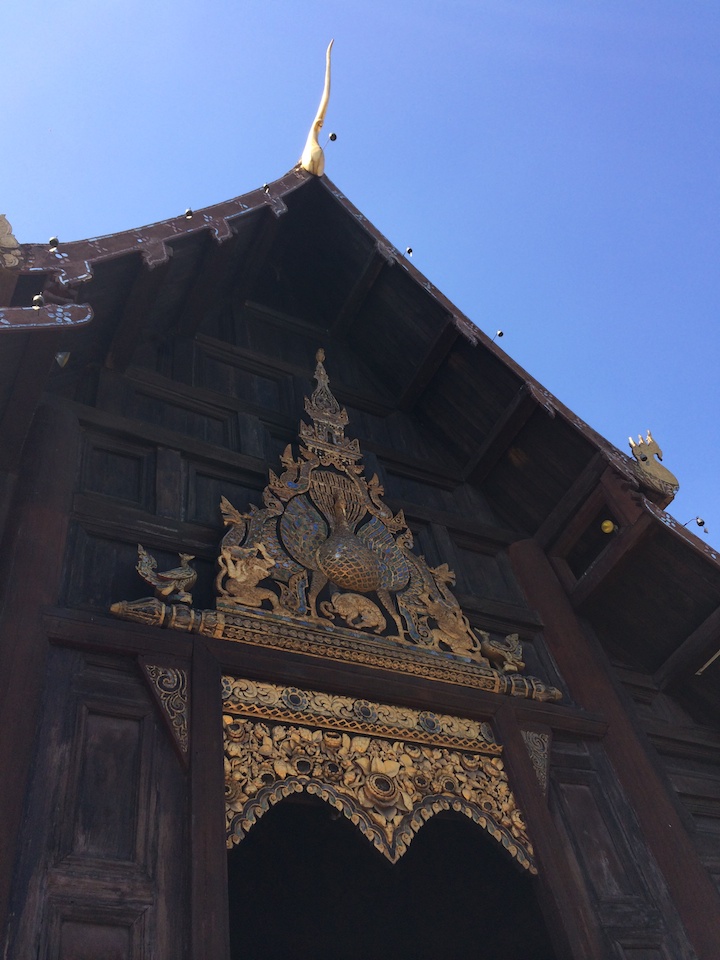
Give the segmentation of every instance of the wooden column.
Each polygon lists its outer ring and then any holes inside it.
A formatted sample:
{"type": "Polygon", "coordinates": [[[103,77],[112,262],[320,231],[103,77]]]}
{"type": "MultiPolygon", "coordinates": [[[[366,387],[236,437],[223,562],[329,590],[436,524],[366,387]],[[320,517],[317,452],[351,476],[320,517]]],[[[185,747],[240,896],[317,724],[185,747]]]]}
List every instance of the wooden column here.
{"type": "Polygon", "coordinates": [[[545,640],[576,702],[585,709],[604,714],[608,722],[608,731],[603,743],[621,785],[634,808],[647,845],[664,875],[667,887],[699,960],[717,960],[720,941],[720,897],[698,856],[664,780],[656,768],[641,734],[636,729],[614,684],[606,661],[588,640],[567,596],[539,544],[532,539],[511,545],[509,553],[516,575],[532,607],[538,611],[545,625],[545,640]]]}
{"type": "Polygon", "coordinates": [[[564,846],[542,793],[511,704],[503,703],[494,716],[493,724],[504,747],[503,760],[508,769],[509,780],[519,806],[525,816],[536,856],[539,873],[539,898],[559,960],[605,960],[605,951],[585,885],[575,865],[565,854],[564,846]]]}
{"type": "Polygon", "coordinates": [[[0,789],[0,931],[5,928],[7,906],[16,855],[28,775],[31,768],[38,715],[45,678],[48,643],[41,612],[44,607],[57,604],[61,585],[69,516],[78,462],[80,433],[77,418],[60,407],[47,404],[38,409],[25,446],[25,468],[19,477],[4,539],[0,575],[3,592],[2,612],[0,616],[0,769],[13,773],[5,778],[0,789]]]}
{"type": "Polygon", "coordinates": [[[208,650],[204,640],[198,637],[194,642],[191,682],[190,746],[191,768],[191,909],[192,941],[191,960],[229,960],[230,954],[227,890],[227,854],[225,843],[224,779],[220,666],[208,650]]]}

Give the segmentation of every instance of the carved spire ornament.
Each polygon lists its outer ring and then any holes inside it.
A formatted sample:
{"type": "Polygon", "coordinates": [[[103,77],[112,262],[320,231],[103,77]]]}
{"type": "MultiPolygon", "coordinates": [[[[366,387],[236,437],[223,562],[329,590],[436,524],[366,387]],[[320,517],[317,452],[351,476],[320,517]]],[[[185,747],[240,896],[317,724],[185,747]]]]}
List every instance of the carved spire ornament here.
{"type": "Polygon", "coordinates": [[[318,135],[324,123],[330,95],[331,67],[331,51],[335,40],[331,40],[328,46],[326,54],[326,66],[324,87],[317,113],[310,129],[300,162],[302,168],[313,175],[322,176],[324,172],[325,162],[324,152],[318,141],[318,135]]]}
{"type": "Polygon", "coordinates": [[[137,572],[156,588],[155,597],[113,604],[111,611],[122,618],[254,644],[300,650],[331,659],[351,661],[454,682],[504,694],[542,700],[559,700],[561,693],[537,678],[523,676],[524,663],[519,636],[495,637],[473,627],[450,589],[456,578],[445,562],[434,568],[413,550],[413,538],[401,510],[395,515],[383,502],[383,489],[376,474],[366,480],[358,441],[344,436],[349,417],[331,391],[322,349],[317,352],[314,390],[304,405],[311,422],[301,422],[298,459],[289,444],[280,458],[283,469],[279,476],[270,469],[261,509],[253,505],[242,513],[223,496],[219,507],[227,530],[219,546],[215,610],[195,610],[190,606],[187,555],[180,554],[185,566],[157,575],[151,556],[141,549],[137,572]]]}

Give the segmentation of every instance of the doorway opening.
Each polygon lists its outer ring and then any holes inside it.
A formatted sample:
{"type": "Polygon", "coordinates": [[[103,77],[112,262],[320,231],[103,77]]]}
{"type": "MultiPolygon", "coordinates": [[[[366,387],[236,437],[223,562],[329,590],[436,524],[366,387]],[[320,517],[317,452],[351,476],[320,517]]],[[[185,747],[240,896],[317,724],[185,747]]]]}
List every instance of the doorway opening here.
{"type": "Polygon", "coordinates": [[[477,960],[557,960],[536,900],[534,878],[522,873],[485,832],[459,814],[437,814],[421,829],[402,858],[393,866],[352,825],[324,802],[306,795],[281,802],[265,814],[238,846],[228,853],[231,960],[372,960],[391,957],[412,960],[477,960]]]}

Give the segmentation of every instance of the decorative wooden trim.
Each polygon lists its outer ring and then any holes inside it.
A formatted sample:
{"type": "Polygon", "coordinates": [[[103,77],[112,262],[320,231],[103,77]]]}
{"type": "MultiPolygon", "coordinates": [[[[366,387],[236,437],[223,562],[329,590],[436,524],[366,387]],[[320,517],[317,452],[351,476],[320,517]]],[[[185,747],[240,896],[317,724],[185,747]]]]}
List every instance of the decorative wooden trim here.
{"type": "Polygon", "coordinates": [[[172,738],[173,744],[184,765],[188,764],[190,713],[188,691],[188,674],[186,670],[178,667],[149,663],[144,658],[140,658],[141,666],[153,696],[159,708],[165,724],[172,738]]]}
{"type": "Polygon", "coordinates": [[[252,826],[272,805],[296,792],[307,791],[332,805],[360,829],[364,836],[393,864],[405,853],[414,835],[432,815],[446,809],[461,812],[481,826],[525,869],[536,874],[531,843],[505,774],[500,748],[486,723],[273,684],[223,677],[223,696],[228,848],[241,841],[252,826]]]}
{"type": "Polygon", "coordinates": [[[541,788],[544,795],[547,796],[548,786],[549,754],[551,737],[550,732],[542,732],[535,729],[522,729],[521,734],[531,760],[541,788]]]}

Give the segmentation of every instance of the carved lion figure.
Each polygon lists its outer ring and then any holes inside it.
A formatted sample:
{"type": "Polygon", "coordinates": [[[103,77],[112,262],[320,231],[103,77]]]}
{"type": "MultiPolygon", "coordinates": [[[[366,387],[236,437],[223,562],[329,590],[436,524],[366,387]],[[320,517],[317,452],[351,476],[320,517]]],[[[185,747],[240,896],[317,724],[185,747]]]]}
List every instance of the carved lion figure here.
{"type": "Polygon", "coordinates": [[[353,593],[336,593],[332,597],[330,602],[322,601],[319,606],[323,616],[329,619],[339,616],[350,626],[357,629],[372,629],[378,634],[386,628],[386,621],[378,606],[365,596],[353,593]]]}

